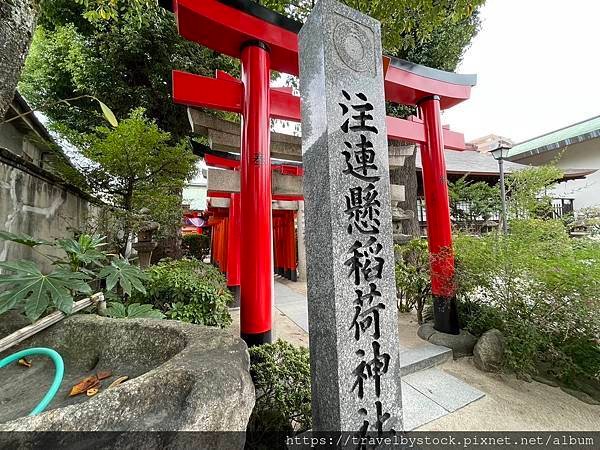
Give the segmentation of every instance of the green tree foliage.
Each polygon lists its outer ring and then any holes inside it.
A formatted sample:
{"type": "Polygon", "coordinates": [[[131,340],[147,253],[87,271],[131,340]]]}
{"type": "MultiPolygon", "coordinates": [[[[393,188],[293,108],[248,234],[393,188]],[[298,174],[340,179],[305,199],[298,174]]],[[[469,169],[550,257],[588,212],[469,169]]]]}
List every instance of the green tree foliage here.
{"type": "MultiPolygon", "coordinates": [[[[380,21],[382,26],[382,43],[385,54],[408,60],[412,62],[447,71],[454,71],[480,26],[479,9],[486,0],[442,0],[438,1],[418,0],[376,0],[372,1],[356,0],[341,0],[341,2],[380,21]]],[[[261,0],[261,4],[299,21],[304,22],[310,13],[316,2],[312,0],[261,0]]],[[[414,108],[405,106],[388,104],[388,114],[400,117],[405,117],[415,113],[414,108]]],[[[295,80],[290,80],[291,85],[296,85],[295,80]]]]}
{"type": "Polygon", "coordinates": [[[491,328],[499,328],[504,334],[507,342],[506,361],[507,367],[518,372],[534,373],[542,363],[550,364],[556,376],[567,378],[580,374],[599,379],[600,375],[600,349],[598,345],[600,334],[600,244],[588,239],[575,240],[569,237],[562,222],[555,220],[528,219],[512,221],[510,235],[493,233],[480,237],[459,235],[455,241],[457,260],[457,283],[460,288],[461,307],[464,324],[470,331],[479,334],[491,328]],[[582,360],[578,354],[586,352],[597,355],[591,360],[582,360]],[[580,353],[574,352],[578,346],[580,353]]]}
{"type": "Polygon", "coordinates": [[[139,15],[157,5],[157,0],[75,0],[75,2],[81,5],[84,10],[83,16],[92,22],[104,20],[117,20],[123,11],[128,11],[132,14],[139,15]]]}
{"type": "Polygon", "coordinates": [[[203,234],[191,234],[183,236],[182,241],[182,247],[187,256],[203,261],[205,257],[207,257],[210,251],[210,236],[203,234]]]}
{"type": "MultiPolygon", "coordinates": [[[[558,220],[526,219],[512,221],[509,235],[494,232],[479,236],[457,234],[454,239],[456,262],[455,279],[458,291],[461,326],[478,336],[492,328],[500,329],[506,338],[505,368],[520,374],[533,374],[545,369],[545,374],[570,382],[579,378],[600,380],[600,244],[592,239],[573,239],[569,237],[563,224],[558,220]]],[[[427,249],[423,247],[418,259],[411,260],[405,257],[398,263],[396,268],[398,289],[404,295],[419,295],[421,286],[427,287],[429,283],[427,268],[422,262],[427,260],[427,249]]],[[[403,255],[409,255],[419,247],[401,246],[403,255]]]]}
{"type": "Polygon", "coordinates": [[[509,174],[506,178],[506,192],[508,200],[508,209],[509,219],[516,218],[540,217],[544,218],[551,217],[551,198],[547,193],[563,176],[563,172],[555,166],[551,165],[531,167],[509,174]]]}
{"type": "Polygon", "coordinates": [[[482,181],[478,182],[466,181],[466,175],[454,182],[449,182],[449,195],[451,216],[464,229],[477,232],[481,229],[482,225],[492,217],[500,213],[501,209],[501,203],[500,194],[498,186],[492,186],[482,181]]]}
{"type": "MultiPolygon", "coordinates": [[[[20,85],[21,90],[35,107],[79,94],[89,94],[105,100],[118,117],[124,116],[135,106],[144,107],[150,117],[156,119],[159,126],[178,139],[190,132],[184,107],[172,103],[170,78],[172,68],[211,76],[216,68],[225,70],[235,75],[239,74],[238,62],[177,36],[173,15],[157,7],[153,0],[42,0],[40,26],[34,39],[20,85]]],[[[383,43],[386,53],[445,70],[454,70],[479,25],[478,10],[485,0],[443,0],[435,2],[408,0],[382,0],[367,2],[360,0],[346,0],[345,3],[382,21],[383,43]]],[[[69,105],[61,103],[50,107],[46,112],[53,123],[78,132],[90,132],[101,120],[90,101],[84,99],[69,105]]],[[[304,0],[264,0],[262,4],[303,22],[315,2],[304,0]]],[[[411,111],[398,110],[401,115],[411,111]]]]}
{"type": "Polygon", "coordinates": [[[429,255],[426,241],[419,239],[413,239],[407,243],[395,246],[395,251],[396,259],[395,270],[397,293],[397,301],[399,312],[409,312],[414,308],[416,309],[418,322],[423,323],[423,309],[431,294],[431,289],[429,255]]]}
{"type": "MultiPolygon", "coordinates": [[[[59,100],[86,94],[102,99],[119,118],[127,116],[132,108],[143,107],[150,118],[155,119],[160,128],[170,132],[174,142],[191,133],[185,107],[173,103],[171,89],[171,70],[176,69],[211,76],[217,68],[239,75],[237,62],[180,37],[177,32],[173,15],[152,4],[132,11],[129,6],[142,5],[143,1],[115,1],[91,0],[86,7],[71,0],[44,0],[41,4],[41,17],[22,76],[19,88],[35,109],[59,100]],[[87,21],[82,15],[91,11],[92,4],[116,6],[114,19],[87,21]]],[[[78,133],[89,133],[104,122],[92,99],[83,98],[69,103],[58,103],[43,109],[55,128],[72,138],[78,133]]]]}
{"type": "MultiPolygon", "coordinates": [[[[512,220],[537,217],[542,218],[552,218],[552,197],[548,195],[548,191],[563,177],[562,171],[553,165],[530,167],[508,174],[505,179],[506,186],[507,208],[508,220],[512,220]]],[[[491,186],[484,182],[472,182],[463,177],[455,182],[449,182],[449,194],[451,215],[459,224],[461,228],[467,231],[480,232],[483,224],[492,217],[499,214],[501,210],[501,199],[498,185],[491,186]]]]}
{"type": "MultiPolygon", "coordinates": [[[[179,225],[181,214],[179,193],[185,181],[195,174],[195,158],[185,141],[173,146],[170,133],[161,131],[154,122],[144,117],[144,111],[136,108],[127,119],[121,120],[116,128],[99,127],[97,133],[88,135],[80,139],[82,154],[92,162],[81,165],[80,172],[84,175],[86,184],[92,191],[100,194],[112,204],[121,208],[129,215],[143,207],[149,208],[154,218],[167,230],[175,228],[179,225]]],[[[125,237],[133,228],[132,217],[125,215],[125,237]]]]}
{"type": "MultiPolygon", "coordinates": [[[[442,0],[433,2],[424,0],[377,0],[373,1],[355,0],[341,0],[341,2],[380,21],[382,25],[382,44],[386,54],[443,70],[455,70],[465,50],[478,30],[480,22],[478,12],[486,0],[442,0]]],[[[306,20],[316,2],[312,0],[262,0],[261,4],[302,22],[306,20]]]]}
{"type": "MultiPolygon", "coordinates": [[[[476,32],[478,25],[477,11],[485,0],[442,0],[433,2],[420,0],[374,0],[370,1],[358,0],[341,0],[341,2],[380,21],[382,25],[382,40],[385,51],[390,55],[409,59],[414,62],[426,64],[445,70],[453,70],[460,59],[464,49],[476,32]]],[[[258,3],[303,22],[307,18],[316,2],[312,0],[264,0],[258,3]]]]}

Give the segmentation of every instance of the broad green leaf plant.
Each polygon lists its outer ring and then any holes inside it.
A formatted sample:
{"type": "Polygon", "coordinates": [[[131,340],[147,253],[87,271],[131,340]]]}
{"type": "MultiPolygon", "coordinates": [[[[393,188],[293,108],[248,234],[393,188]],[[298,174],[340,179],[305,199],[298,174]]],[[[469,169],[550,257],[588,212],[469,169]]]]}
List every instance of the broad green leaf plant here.
{"type": "Polygon", "coordinates": [[[70,315],[73,305],[73,294],[78,293],[91,294],[91,289],[86,281],[90,278],[85,273],[73,272],[63,269],[59,269],[47,275],[43,274],[33,262],[25,260],[16,261],[0,262],[0,268],[13,273],[6,275],[0,275],[0,286],[7,286],[11,288],[0,295],[0,314],[12,308],[23,302],[25,315],[33,321],[40,317],[50,305],[65,313],[70,315]]]}
{"type": "Polygon", "coordinates": [[[147,274],[140,270],[137,266],[132,266],[125,258],[119,258],[111,261],[111,264],[102,268],[97,276],[101,279],[106,279],[106,289],[111,292],[117,284],[122,290],[125,295],[131,296],[133,289],[145,295],[146,291],[141,281],[147,280],[149,278],[147,274]]]}
{"type": "MultiPolygon", "coordinates": [[[[1,230],[0,239],[28,246],[35,252],[50,260],[55,268],[48,274],[41,272],[34,262],[26,260],[0,262],[0,314],[12,309],[22,310],[33,323],[50,309],[70,314],[75,300],[100,289],[105,279],[104,293],[109,297],[128,298],[134,292],[146,293],[142,281],[147,280],[147,275],[136,266],[130,264],[127,260],[117,256],[108,254],[102,250],[106,239],[97,235],[82,234],[76,239],[62,239],[51,242],[37,239],[22,233],[16,234],[1,230]],[[60,249],[65,253],[64,257],[50,256],[38,250],[42,245],[60,249]]],[[[145,313],[145,309],[140,310],[133,308],[136,318],[145,313]]],[[[151,314],[145,317],[159,317],[151,314]]]]}

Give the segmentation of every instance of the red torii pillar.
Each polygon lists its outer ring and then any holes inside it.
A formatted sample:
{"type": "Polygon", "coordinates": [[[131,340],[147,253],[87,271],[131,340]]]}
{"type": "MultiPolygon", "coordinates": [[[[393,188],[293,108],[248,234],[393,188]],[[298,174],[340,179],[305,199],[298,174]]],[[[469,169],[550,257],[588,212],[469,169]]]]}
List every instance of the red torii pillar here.
{"type": "MultiPolygon", "coordinates": [[[[279,89],[269,89],[267,72],[271,69],[298,76],[298,45],[297,32],[300,25],[253,2],[237,3],[231,6],[216,0],[175,0],[174,4],[180,35],[224,54],[242,59],[242,82],[220,72],[215,79],[173,71],[174,101],[188,105],[215,108],[243,114],[242,151],[242,213],[244,222],[253,219],[271,221],[270,204],[266,204],[263,189],[270,185],[270,171],[263,172],[251,157],[260,158],[269,147],[269,117],[299,121],[299,99],[279,89]],[[256,193],[256,207],[252,209],[247,201],[256,193]]],[[[434,302],[435,327],[440,331],[457,334],[458,326],[453,278],[454,267],[447,189],[445,182],[444,148],[464,149],[464,136],[441,128],[440,108],[448,108],[469,98],[471,86],[475,85],[475,77],[440,71],[397,59],[384,57],[385,91],[387,100],[402,104],[418,106],[424,121],[387,117],[388,138],[416,142],[421,145],[424,162],[423,172],[429,223],[428,230],[434,302]]],[[[266,261],[266,255],[254,243],[260,241],[263,250],[271,247],[271,240],[266,244],[266,226],[259,224],[257,228],[262,233],[257,240],[242,247],[247,256],[256,255],[257,262],[241,280],[242,335],[249,344],[269,342],[273,292],[271,275],[273,263],[269,252],[270,264],[266,261]]]]}
{"type": "Polygon", "coordinates": [[[459,330],[458,316],[454,278],[454,259],[447,179],[444,155],[442,128],[440,117],[440,96],[430,96],[420,101],[418,105],[422,116],[426,132],[427,142],[421,146],[422,173],[428,222],[427,231],[430,256],[431,290],[432,290],[435,324],[440,331],[458,334],[459,330]]]}
{"type": "Polygon", "coordinates": [[[229,218],[227,234],[228,252],[226,273],[227,277],[227,285],[235,289],[239,288],[240,284],[241,271],[240,262],[241,221],[241,205],[239,193],[230,193],[229,218]]]}
{"type": "MultiPolygon", "coordinates": [[[[273,244],[274,266],[275,272],[293,281],[297,281],[297,262],[295,220],[295,211],[286,209],[272,210],[273,244]]],[[[240,221],[239,202],[240,194],[208,190],[208,198],[216,198],[229,199],[228,212],[229,223],[228,230],[227,249],[228,255],[226,273],[229,287],[235,289],[240,287],[240,251],[239,244],[242,231],[240,221]]],[[[207,166],[239,172],[241,165],[240,159],[225,152],[206,150],[203,156],[207,166]]],[[[276,163],[271,163],[271,170],[288,176],[303,176],[302,166],[298,164],[276,163]]],[[[302,195],[294,194],[272,194],[272,201],[298,201],[303,200],[302,195]]],[[[209,209],[215,214],[223,214],[224,207],[214,207],[212,200],[209,209]]]]}
{"type": "Polygon", "coordinates": [[[242,82],[244,86],[241,145],[241,214],[244,219],[244,228],[249,238],[241,240],[240,255],[251,256],[252,263],[246,265],[241,273],[240,296],[240,312],[241,336],[249,345],[253,345],[271,342],[273,290],[272,223],[271,196],[270,131],[270,51],[268,46],[261,41],[248,41],[243,44],[241,52],[242,70],[242,82]]]}

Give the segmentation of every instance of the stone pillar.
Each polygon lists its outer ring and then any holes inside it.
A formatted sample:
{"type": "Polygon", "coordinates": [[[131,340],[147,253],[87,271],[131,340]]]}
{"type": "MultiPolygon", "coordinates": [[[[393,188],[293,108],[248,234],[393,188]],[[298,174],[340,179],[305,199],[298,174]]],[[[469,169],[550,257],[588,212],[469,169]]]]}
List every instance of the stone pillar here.
{"type": "Polygon", "coordinates": [[[138,232],[138,241],[132,244],[132,246],[137,252],[139,264],[140,268],[144,269],[150,266],[152,257],[152,253],[156,248],[158,244],[153,239],[154,234],[160,229],[160,225],[158,223],[151,220],[149,215],[150,211],[146,208],[142,208],[139,212],[141,216],[146,218],[147,220],[142,223],[138,232]]]}
{"type": "Polygon", "coordinates": [[[333,0],[320,0],[300,32],[300,90],[302,97],[302,119],[308,289],[308,302],[312,387],[313,431],[318,432],[337,430],[351,431],[363,436],[374,436],[390,430],[402,431],[402,426],[398,326],[395,285],[387,138],[380,26],[379,22],[333,0]]]}
{"type": "Polygon", "coordinates": [[[306,258],[305,235],[304,201],[298,201],[297,222],[297,231],[298,253],[297,255],[298,259],[298,281],[306,282],[306,258]]]}

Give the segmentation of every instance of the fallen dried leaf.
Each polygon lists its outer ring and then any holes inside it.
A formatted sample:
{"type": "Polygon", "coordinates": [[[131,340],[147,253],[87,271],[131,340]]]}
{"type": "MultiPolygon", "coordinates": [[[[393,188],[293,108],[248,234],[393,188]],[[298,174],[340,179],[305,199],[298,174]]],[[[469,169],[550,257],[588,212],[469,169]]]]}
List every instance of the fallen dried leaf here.
{"type": "Polygon", "coordinates": [[[115,387],[121,384],[125,381],[128,380],[128,376],[123,376],[118,378],[109,385],[108,388],[109,389],[113,387],[115,387]]]}
{"type": "Polygon", "coordinates": [[[99,384],[99,380],[98,380],[97,376],[93,375],[86,378],[81,381],[77,384],[73,386],[68,396],[73,396],[81,394],[85,392],[89,389],[94,387],[99,384]]]}
{"type": "Polygon", "coordinates": [[[95,395],[99,392],[99,388],[97,387],[93,388],[91,388],[86,391],[86,395],[89,397],[91,397],[95,395]]]}
{"type": "Polygon", "coordinates": [[[109,376],[112,376],[112,371],[108,370],[109,371],[101,371],[97,373],[97,377],[100,381],[101,380],[111,377],[109,376]]]}
{"type": "Polygon", "coordinates": [[[18,360],[18,364],[24,366],[28,368],[30,368],[32,365],[30,361],[24,358],[18,360]]]}

